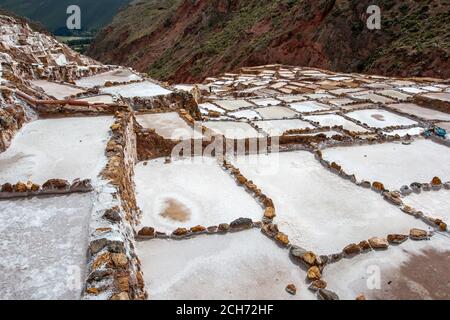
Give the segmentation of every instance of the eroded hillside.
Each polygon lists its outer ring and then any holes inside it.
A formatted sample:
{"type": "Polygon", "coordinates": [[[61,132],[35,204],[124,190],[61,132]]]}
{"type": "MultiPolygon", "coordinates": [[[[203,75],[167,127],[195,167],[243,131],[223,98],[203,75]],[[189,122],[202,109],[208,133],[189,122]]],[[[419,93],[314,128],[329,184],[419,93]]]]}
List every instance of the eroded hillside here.
{"type": "Polygon", "coordinates": [[[177,0],[165,1],[144,0],[136,2],[117,15],[112,23],[100,33],[88,54],[103,62],[125,64],[163,80],[172,80],[176,82],[192,82],[217,73],[234,70],[238,67],[274,63],[318,67],[345,72],[359,72],[374,73],[392,76],[431,76],[445,78],[450,77],[450,65],[448,61],[450,50],[450,24],[449,17],[450,2],[445,0],[400,2],[389,0],[372,1],[324,0],[317,1],[303,0],[240,0],[177,0]],[[373,31],[366,28],[367,15],[366,10],[370,4],[378,4],[382,11],[382,29],[373,31]]]}

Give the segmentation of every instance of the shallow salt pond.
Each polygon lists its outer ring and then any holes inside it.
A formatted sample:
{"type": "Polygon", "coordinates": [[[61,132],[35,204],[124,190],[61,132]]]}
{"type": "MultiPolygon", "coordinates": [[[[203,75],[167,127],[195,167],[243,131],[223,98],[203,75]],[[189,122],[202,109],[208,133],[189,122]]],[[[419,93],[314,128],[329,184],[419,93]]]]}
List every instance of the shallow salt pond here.
{"type": "Polygon", "coordinates": [[[307,120],[309,120],[314,122],[318,122],[321,127],[334,126],[341,126],[345,129],[350,131],[359,132],[368,132],[368,130],[348,120],[341,116],[333,114],[327,114],[325,115],[317,115],[307,116],[303,117],[307,120]]]}
{"type": "Polygon", "coordinates": [[[410,119],[382,109],[365,109],[363,110],[359,110],[348,113],[347,112],[347,116],[351,118],[362,122],[366,124],[370,127],[377,128],[384,128],[394,126],[402,126],[415,125],[419,123],[410,119]]]}
{"type": "Polygon", "coordinates": [[[404,113],[414,115],[422,119],[429,120],[433,120],[450,121],[450,114],[445,113],[435,110],[422,107],[414,104],[408,103],[401,103],[399,104],[393,104],[389,105],[389,108],[392,108],[404,113]]]}
{"type": "Polygon", "coordinates": [[[143,128],[148,129],[153,129],[161,136],[166,139],[178,140],[179,139],[198,139],[202,138],[202,134],[198,131],[196,131],[192,128],[181,118],[177,112],[170,112],[168,113],[142,114],[136,115],[136,120],[143,128]]]}
{"type": "Polygon", "coordinates": [[[266,99],[262,98],[260,99],[256,99],[250,100],[250,101],[259,106],[265,106],[263,107],[269,106],[273,106],[278,105],[282,102],[280,101],[272,98],[268,98],[266,99]]]}
{"type": "Polygon", "coordinates": [[[181,299],[196,300],[200,299],[215,300],[257,299],[266,300],[275,299],[298,300],[315,299],[314,294],[307,289],[305,282],[306,273],[290,260],[288,250],[281,248],[272,240],[263,235],[259,230],[254,229],[235,233],[230,233],[223,235],[210,235],[200,236],[187,240],[178,241],[170,240],[156,240],[137,242],[137,248],[138,254],[141,260],[145,283],[150,299],[158,300],[181,299]],[[297,294],[293,296],[285,291],[285,287],[292,282],[297,288],[297,294]]]}
{"type": "Polygon", "coordinates": [[[263,135],[257,131],[251,126],[247,123],[243,122],[231,121],[207,121],[202,124],[212,130],[217,134],[222,134],[228,139],[237,139],[256,138],[263,137],[263,135]]]}
{"type": "Polygon", "coordinates": [[[119,83],[139,80],[143,80],[140,76],[127,69],[121,68],[117,69],[98,74],[89,77],[85,77],[80,79],[75,82],[78,86],[88,88],[92,88],[96,86],[104,86],[106,82],[119,82],[119,83]]]}
{"type": "Polygon", "coordinates": [[[328,110],[332,109],[332,107],[325,104],[314,101],[305,101],[303,102],[292,103],[291,102],[290,107],[298,112],[302,113],[303,112],[312,112],[319,111],[328,110]]]}
{"type": "Polygon", "coordinates": [[[254,107],[254,105],[244,100],[217,100],[212,102],[222,108],[227,110],[232,111],[243,108],[252,107],[254,107]]]}
{"type": "Polygon", "coordinates": [[[76,300],[80,298],[85,282],[85,278],[89,232],[89,223],[91,214],[92,194],[74,194],[61,196],[33,198],[14,200],[0,200],[0,239],[2,250],[2,257],[0,261],[0,285],[2,289],[0,293],[0,299],[17,299],[21,300],[50,299],[65,299],[76,300]]]}
{"type": "Polygon", "coordinates": [[[298,113],[290,109],[285,107],[273,106],[274,107],[269,107],[259,108],[255,110],[261,115],[261,118],[269,120],[272,119],[290,118],[294,118],[299,115],[298,114],[298,113]]]}
{"type": "Polygon", "coordinates": [[[78,88],[69,85],[52,82],[44,80],[34,80],[33,79],[32,84],[39,87],[43,89],[46,94],[55,98],[59,100],[62,100],[73,95],[84,92],[84,91],[78,88]]]}
{"type": "Polygon", "coordinates": [[[424,128],[420,127],[412,127],[414,128],[404,129],[399,129],[388,132],[382,132],[385,134],[389,136],[393,136],[397,135],[401,137],[403,137],[407,135],[412,136],[421,135],[425,130],[424,128]]]}
{"type": "Polygon", "coordinates": [[[65,179],[71,181],[76,178],[87,179],[95,179],[107,163],[105,152],[106,145],[109,138],[109,129],[113,122],[113,117],[107,116],[101,117],[79,117],[55,119],[47,119],[37,120],[27,124],[18,132],[12,141],[11,146],[4,152],[0,154],[0,183],[15,183],[19,181],[25,182],[29,180],[35,183],[41,184],[52,178],[65,179]]]}
{"type": "Polygon", "coordinates": [[[390,98],[395,99],[402,101],[404,101],[411,97],[411,95],[406,94],[399,91],[393,90],[382,90],[384,91],[379,91],[379,94],[390,98]]]}
{"type": "Polygon", "coordinates": [[[378,181],[383,183],[385,187],[390,190],[398,190],[404,185],[408,185],[414,182],[429,182],[436,176],[440,177],[442,181],[450,181],[450,155],[449,148],[443,145],[424,139],[418,138],[409,145],[405,145],[400,142],[344,147],[340,147],[330,148],[322,150],[324,159],[335,162],[342,166],[343,170],[349,174],[355,174],[358,180],[378,181]]]}
{"type": "Polygon", "coordinates": [[[166,89],[154,83],[147,81],[141,82],[128,84],[110,87],[100,89],[100,92],[115,95],[119,95],[125,98],[141,97],[145,98],[146,97],[152,97],[162,95],[167,95],[173,92],[166,89]]]}
{"type": "Polygon", "coordinates": [[[135,178],[137,201],[143,213],[141,225],[154,227],[158,231],[170,233],[180,226],[189,228],[200,224],[206,227],[223,223],[228,223],[240,217],[247,217],[256,221],[262,218],[263,210],[253,198],[247,193],[243,187],[239,187],[229,173],[225,172],[216,162],[214,158],[200,157],[194,157],[193,159],[183,160],[174,160],[167,165],[162,158],[149,161],[147,165],[142,162],[135,167],[135,178]]]}
{"type": "Polygon", "coordinates": [[[356,99],[363,100],[368,100],[374,103],[382,103],[384,104],[389,103],[393,103],[396,101],[395,100],[379,95],[373,93],[361,94],[356,93],[354,94],[350,94],[350,96],[356,99]]]}
{"type": "Polygon", "coordinates": [[[354,300],[359,295],[363,293],[368,300],[426,300],[431,299],[446,300],[450,299],[450,278],[445,276],[450,268],[450,252],[449,248],[450,240],[447,235],[436,234],[428,241],[415,241],[409,240],[397,246],[391,246],[386,250],[370,252],[358,255],[350,259],[343,259],[324,268],[323,278],[328,284],[327,288],[337,293],[342,300],[354,300]]]}
{"type": "Polygon", "coordinates": [[[279,100],[289,103],[294,102],[308,100],[302,95],[284,95],[280,96],[275,97],[279,100]]]}
{"type": "Polygon", "coordinates": [[[311,129],[316,128],[308,122],[298,119],[288,119],[284,120],[272,120],[256,121],[252,122],[268,134],[268,135],[273,136],[282,135],[285,131],[293,129],[304,129],[309,128],[311,129]]]}
{"type": "Polygon", "coordinates": [[[261,119],[261,117],[258,113],[253,110],[240,110],[242,111],[231,112],[233,113],[228,113],[229,116],[233,116],[239,119],[240,118],[246,119],[249,120],[256,120],[261,119]]]}
{"type": "Polygon", "coordinates": [[[289,236],[291,243],[296,244],[320,254],[328,254],[340,252],[345,246],[353,242],[359,242],[375,236],[385,236],[390,233],[408,233],[411,227],[427,228],[423,222],[407,215],[397,208],[386,201],[378,194],[373,191],[360,187],[327,170],[315,159],[313,154],[305,151],[274,153],[267,155],[252,155],[248,157],[240,156],[232,159],[233,164],[240,169],[241,173],[248,179],[252,180],[264,193],[274,201],[277,216],[274,220],[281,230],[289,236]]]}
{"type": "Polygon", "coordinates": [[[426,215],[430,216],[434,218],[438,218],[450,224],[450,190],[442,189],[438,191],[423,191],[419,193],[412,193],[404,198],[403,200],[405,204],[423,212],[426,215]]]}
{"type": "Polygon", "coordinates": [[[209,111],[213,111],[222,114],[226,111],[222,109],[211,103],[202,103],[204,104],[199,104],[198,106],[202,114],[208,114],[209,111]]]}
{"type": "Polygon", "coordinates": [[[99,96],[94,96],[85,98],[77,99],[77,100],[81,101],[85,101],[91,103],[102,103],[111,104],[115,102],[112,96],[108,95],[97,95],[99,96]]]}
{"type": "Polygon", "coordinates": [[[423,96],[424,96],[431,99],[442,100],[440,101],[450,102],[450,93],[446,92],[441,92],[443,93],[431,93],[423,94],[423,96]]]}

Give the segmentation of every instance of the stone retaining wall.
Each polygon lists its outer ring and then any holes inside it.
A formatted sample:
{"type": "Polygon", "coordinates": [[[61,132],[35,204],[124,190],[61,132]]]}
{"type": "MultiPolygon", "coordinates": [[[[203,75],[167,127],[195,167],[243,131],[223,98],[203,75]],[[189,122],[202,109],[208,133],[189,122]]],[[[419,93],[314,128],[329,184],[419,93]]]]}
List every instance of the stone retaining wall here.
{"type": "Polygon", "coordinates": [[[95,203],[92,216],[91,233],[89,248],[88,274],[83,299],[109,299],[114,300],[145,299],[147,294],[144,288],[144,282],[140,268],[140,261],[135,252],[134,239],[134,225],[139,220],[140,212],[137,206],[134,194],[133,169],[136,158],[136,138],[134,132],[134,118],[131,112],[117,112],[115,116],[116,121],[111,127],[111,138],[107,145],[106,154],[108,158],[108,163],[101,175],[106,181],[103,185],[98,186],[96,192],[98,199],[95,203]]]}
{"type": "Polygon", "coordinates": [[[157,112],[166,111],[164,112],[172,111],[176,111],[180,109],[184,109],[195,119],[201,120],[201,115],[193,96],[189,93],[181,90],[177,90],[171,94],[165,95],[161,95],[153,97],[145,98],[141,97],[129,98],[124,98],[125,102],[132,106],[137,111],[159,111],[157,112]]]}
{"type": "Polygon", "coordinates": [[[426,108],[433,109],[442,112],[450,114],[450,102],[437,99],[433,99],[420,95],[416,95],[414,98],[414,102],[417,104],[426,108]]]}
{"type": "Polygon", "coordinates": [[[41,186],[30,181],[26,183],[22,182],[18,182],[14,184],[9,183],[5,183],[1,186],[0,193],[0,199],[25,198],[23,197],[65,194],[91,192],[93,189],[90,179],[81,180],[77,179],[70,183],[68,181],[61,179],[50,179],[41,186]]]}

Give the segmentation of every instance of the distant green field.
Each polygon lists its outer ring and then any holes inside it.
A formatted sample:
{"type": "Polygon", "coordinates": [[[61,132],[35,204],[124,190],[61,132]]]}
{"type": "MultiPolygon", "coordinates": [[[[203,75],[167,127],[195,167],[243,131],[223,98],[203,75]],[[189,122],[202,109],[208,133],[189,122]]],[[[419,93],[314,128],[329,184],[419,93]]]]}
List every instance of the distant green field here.
{"type": "Polygon", "coordinates": [[[80,53],[84,53],[92,42],[93,38],[92,36],[56,36],[56,39],[60,42],[65,44],[72,48],[74,50],[80,53]]]}
{"type": "Polygon", "coordinates": [[[68,43],[72,41],[78,41],[89,40],[87,39],[92,40],[92,37],[74,36],[56,36],[56,38],[59,42],[64,43],[68,43]]]}

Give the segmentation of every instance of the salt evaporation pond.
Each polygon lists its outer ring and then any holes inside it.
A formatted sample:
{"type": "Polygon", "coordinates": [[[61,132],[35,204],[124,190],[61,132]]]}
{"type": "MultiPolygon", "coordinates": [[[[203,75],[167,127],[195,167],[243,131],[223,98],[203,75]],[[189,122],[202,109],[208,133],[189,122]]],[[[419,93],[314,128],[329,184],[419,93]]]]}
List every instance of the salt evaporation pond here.
{"type": "Polygon", "coordinates": [[[385,110],[379,109],[363,109],[347,113],[347,116],[351,118],[359,121],[366,124],[370,127],[377,128],[384,128],[394,126],[402,126],[417,125],[418,123],[406,117],[400,116],[391,112],[385,110]]]}
{"type": "Polygon", "coordinates": [[[323,278],[328,284],[327,288],[337,293],[342,300],[353,300],[362,293],[368,300],[427,300],[431,299],[444,300],[450,300],[450,278],[445,276],[450,268],[450,252],[448,235],[436,234],[428,241],[415,241],[409,240],[398,246],[390,246],[386,251],[373,251],[355,256],[350,259],[343,259],[326,267],[323,273],[323,278]]]}
{"type": "Polygon", "coordinates": [[[77,178],[86,179],[95,179],[106,164],[105,148],[109,137],[109,129],[113,122],[113,117],[107,116],[100,117],[79,117],[55,119],[47,119],[37,120],[27,124],[17,133],[8,149],[0,155],[0,183],[11,183],[31,181],[35,183],[41,184],[52,178],[65,179],[71,181],[77,178]]]}
{"type": "Polygon", "coordinates": [[[240,217],[252,218],[255,222],[262,218],[263,210],[244,188],[237,185],[233,178],[218,165],[216,159],[204,157],[194,157],[193,159],[179,160],[174,160],[170,163],[165,163],[165,159],[161,158],[150,161],[145,165],[143,161],[135,167],[135,178],[137,201],[143,213],[141,225],[154,227],[158,231],[170,233],[180,226],[188,228],[200,225],[206,227],[223,223],[228,223],[240,217]]]}
{"type": "Polygon", "coordinates": [[[434,218],[438,218],[450,224],[450,190],[442,189],[438,191],[423,191],[419,193],[412,193],[403,199],[404,203],[422,212],[426,215],[430,216],[434,218]]]}
{"type": "Polygon", "coordinates": [[[125,98],[142,97],[142,98],[151,97],[162,95],[167,95],[173,92],[162,87],[157,84],[148,81],[140,82],[103,88],[99,92],[115,95],[121,96],[125,98]]]}
{"type": "Polygon", "coordinates": [[[298,300],[315,299],[315,295],[307,289],[305,282],[306,273],[290,260],[288,251],[280,247],[272,240],[264,236],[257,230],[249,230],[225,235],[205,235],[182,241],[170,240],[156,240],[137,242],[137,250],[140,257],[146,286],[150,299],[161,300],[175,299],[188,300],[218,300],[257,299],[264,300],[275,299],[298,300]],[[287,293],[284,288],[291,283],[297,287],[297,294],[294,296],[287,293]]]}
{"type": "Polygon", "coordinates": [[[383,183],[385,187],[390,190],[398,190],[404,185],[409,185],[414,182],[429,183],[436,176],[440,177],[443,181],[450,181],[450,166],[445,164],[450,164],[450,153],[448,147],[431,141],[419,138],[410,144],[406,145],[400,142],[384,143],[380,144],[329,148],[322,151],[324,158],[329,161],[338,163],[349,174],[355,174],[358,180],[378,181],[383,183]]]}
{"type": "Polygon", "coordinates": [[[202,138],[201,132],[195,130],[191,127],[181,118],[177,112],[170,112],[168,113],[140,114],[136,115],[136,120],[143,128],[148,129],[154,129],[156,132],[158,134],[166,139],[178,140],[179,139],[198,139],[202,138]]]}
{"type": "Polygon", "coordinates": [[[0,240],[2,251],[2,257],[0,261],[0,299],[12,300],[63,299],[76,300],[80,298],[85,283],[88,240],[89,236],[89,224],[93,199],[91,194],[74,194],[45,198],[41,197],[13,200],[0,200],[0,240]]]}
{"type": "Polygon", "coordinates": [[[121,83],[123,82],[138,81],[143,79],[138,75],[128,69],[120,68],[112,70],[106,72],[87,77],[82,78],[74,82],[79,86],[87,88],[92,88],[98,86],[104,86],[108,82],[117,82],[121,83]]]}
{"type": "Polygon", "coordinates": [[[277,215],[274,221],[284,233],[288,235],[292,243],[296,244],[320,254],[329,254],[339,252],[350,243],[365,240],[375,236],[385,236],[390,233],[408,233],[411,228],[415,227],[426,228],[424,223],[405,214],[400,210],[383,199],[379,194],[358,186],[353,183],[338,176],[322,167],[313,154],[306,151],[297,151],[261,155],[239,156],[232,160],[246,178],[251,180],[266,194],[274,201],[277,215]]]}

